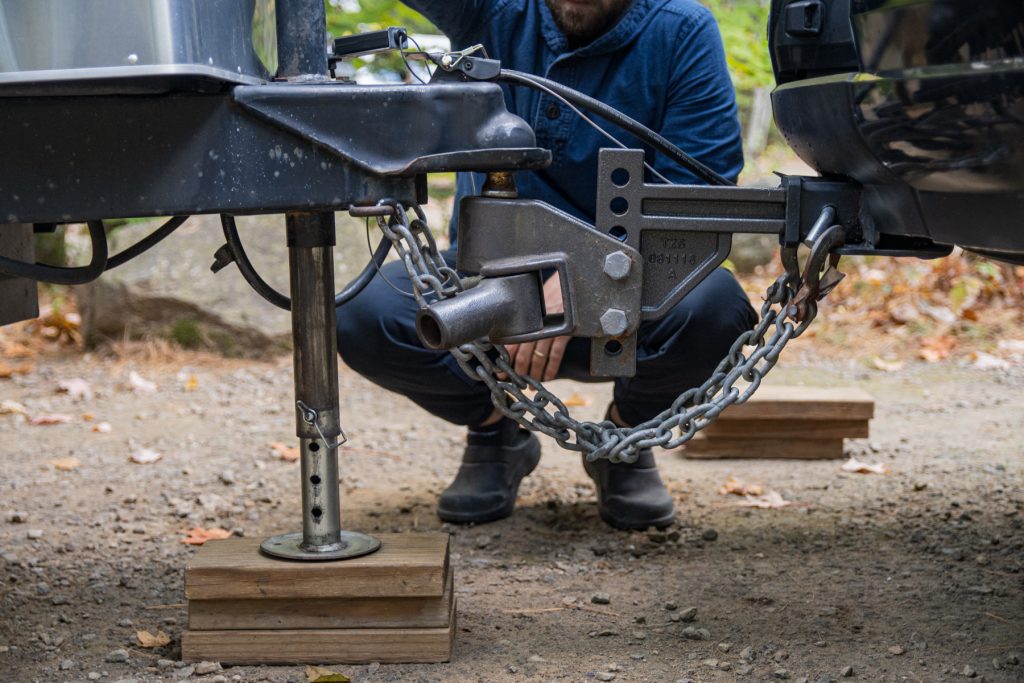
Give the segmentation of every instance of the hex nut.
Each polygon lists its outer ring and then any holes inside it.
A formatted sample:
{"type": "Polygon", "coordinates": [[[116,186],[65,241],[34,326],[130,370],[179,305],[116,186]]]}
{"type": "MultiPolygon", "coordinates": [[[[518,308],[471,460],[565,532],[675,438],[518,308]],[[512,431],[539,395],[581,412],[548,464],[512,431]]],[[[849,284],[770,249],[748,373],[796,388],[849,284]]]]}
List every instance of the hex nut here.
{"type": "Polygon", "coordinates": [[[607,255],[605,259],[603,272],[612,279],[618,281],[623,279],[628,276],[632,266],[632,261],[628,255],[621,251],[616,251],[607,255]]]}
{"type": "Polygon", "coordinates": [[[619,309],[610,308],[606,310],[600,319],[601,327],[605,335],[610,336],[617,336],[622,334],[627,330],[628,324],[627,318],[625,312],[619,309]]]}

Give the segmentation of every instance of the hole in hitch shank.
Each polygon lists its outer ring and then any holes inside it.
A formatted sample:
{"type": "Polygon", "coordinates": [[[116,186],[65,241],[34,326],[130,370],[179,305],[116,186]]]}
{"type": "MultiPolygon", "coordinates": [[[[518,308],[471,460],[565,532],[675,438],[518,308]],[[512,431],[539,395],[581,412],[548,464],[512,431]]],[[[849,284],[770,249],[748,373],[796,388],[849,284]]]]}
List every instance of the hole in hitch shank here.
{"type": "Polygon", "coordinates": [[[309,444],[309,450],[313,452],[319,451],[320,447],[318,443],[314,441],[309,444]]]}
{"type": "Polygon", "coordinates": [[[319,485],[321,482],[321,478],[317,475],[311,475],[310,480],[311,484],[315,485],[319,485]]]}
{"type": "Polygon", "coordinates": [[[322,515],[323,513],[321,508],[319,507],[313,507],[311,511],[312,514],[314,518],[319,519],[322,515]]]}

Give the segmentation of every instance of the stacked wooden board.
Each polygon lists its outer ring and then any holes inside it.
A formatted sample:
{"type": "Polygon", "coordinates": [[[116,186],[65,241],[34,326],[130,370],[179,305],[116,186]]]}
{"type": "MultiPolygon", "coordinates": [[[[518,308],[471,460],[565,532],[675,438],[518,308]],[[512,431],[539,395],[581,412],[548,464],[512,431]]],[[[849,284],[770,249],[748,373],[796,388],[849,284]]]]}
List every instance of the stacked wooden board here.
{"type": "Polygon", "coordinates": [[[869,424],[874,412],[874,401],[870,394],[858,388],[821,388],[794,386],[763,386],[746,403],[728,408],[703,431],[704,438],[691,440],[683,452],[684,457],[700,459],[735,458],[781,458],[814,459],[843,458],[843,438],[868,438],[869,424]]]}
{"type": "Polygon", "coordinates": [[[259,552],[259,539],[237,538],[207,542],[185,567],[185,593],[188,600],[189,624],[182,638],[182,656],[185,661],[216,661],[233,664],[275,664],[445,662],[451,657],[455,627],[455,600],[447,534],[376,534],[383,544],[378,552],[358,558],[325,562],[301,562],[271,558],[259,552]]]}

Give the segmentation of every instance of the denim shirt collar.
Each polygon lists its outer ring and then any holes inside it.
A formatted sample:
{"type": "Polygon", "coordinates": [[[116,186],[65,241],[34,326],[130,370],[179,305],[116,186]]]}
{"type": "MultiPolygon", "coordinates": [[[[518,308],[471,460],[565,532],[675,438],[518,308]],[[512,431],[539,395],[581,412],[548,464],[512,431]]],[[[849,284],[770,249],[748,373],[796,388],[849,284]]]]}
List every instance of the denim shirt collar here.
{"type": "Polygon", "coordinates": [[[635,0],[618,21],[610,30],[590,43],[570,52],[568,40],[557,25],[545,0],[537,0],[541,17],[541,32],[547,44],[557,58],[568,55],[585,56],[603,54],[620,48],[630,42],[647,24],[655,9],[665,4],[669,0],[635,0]]]}

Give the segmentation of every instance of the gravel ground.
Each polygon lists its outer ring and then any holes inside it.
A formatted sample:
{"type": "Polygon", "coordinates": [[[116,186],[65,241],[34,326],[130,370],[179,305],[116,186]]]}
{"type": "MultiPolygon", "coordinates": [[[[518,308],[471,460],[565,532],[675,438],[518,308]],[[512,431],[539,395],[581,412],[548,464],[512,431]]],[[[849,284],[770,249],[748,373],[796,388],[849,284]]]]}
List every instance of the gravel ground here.
{"type": "MultiPolygon", "coordinates": [[[[889,374],[801,353],[791,355],[771,379],[776,383],[863,386],[878,398],[871,439],[846,442],[849,454],[889,465],[889,475],[844,474],[836,461],[687,461],[677,453],[661,453],[661,468],[679,504],[680,524],[664,534],[610,531],[597,518],[592,487],[575,457],[546,440],[543,464],[523,485],[516,515],[481,527],[443,527],[434,514],[434,499],[456,471],[463,436],[401,399],[383,394],[345,368],[341,371],[344,423],[351,439],[342,456],[344,522],[351,528],[369,531],[452,531],[459,625],[453,662],[439,665],[334,666],[357,681],[839,681],[1024,680],[1024,370],[980,371],[947,364],[913,364],[889,374]],[[728,475],[769,486],[796,504],[783,509],[749,509],[717,491],[728,475]]],[[[216,526],[254,537],[298,528],[298,464],[278,460],[269,442],[293,444],[290,360],[261,363],[193,358],[124,360],[77,354],[35,362],[34,372],[0,382],[0,399],[20,402],[30,415],[66,413],[70,423],[34,426],[13,413],[0,418],[0,681],[307,681],[303,667],[185,667],[178,659],[184,625],[183,566],[195,548],[178,542],[187,528],[216,526]],[[59,381],[86,379],[96,396],[78,399],[56,392],[59,381]],[[169,633],[171,644],[151,650],[140,647],[134,633],[142,629],[169,633]],[[129,390],[132,369],[158,387],[151,392],[129,390]],[[141,449],[156,450],[163,459],[143,466],[128,459],[141,449]],[[111,424],[108,434],[91,431],[101,421],[111,424]]],[[[598,419],[608,398],[604,389],[561,382],[553,385],[563,397],[577,391],[591,402],[577,413],[598,419]]]]}

